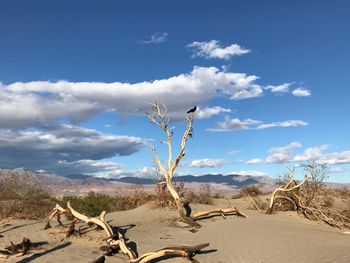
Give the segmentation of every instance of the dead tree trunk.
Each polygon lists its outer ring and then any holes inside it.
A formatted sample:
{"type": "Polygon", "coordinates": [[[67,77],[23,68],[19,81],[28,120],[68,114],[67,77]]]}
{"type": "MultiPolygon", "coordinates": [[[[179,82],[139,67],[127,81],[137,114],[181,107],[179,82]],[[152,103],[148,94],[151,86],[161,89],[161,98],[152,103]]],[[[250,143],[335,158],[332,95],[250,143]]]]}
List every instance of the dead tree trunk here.
{"type": "MultiPolygon", "coordinates": [[[[175,160],[173,160],[172,143],[172,139],[173,133],[168,128],[169,120],[166,115],[167,115],[167,107],[162,103],[156,102],[152,104],[152,112],[147,114],[147,115],[151,122],[162,129],[166,137],[166,141],[162,141],[161,143],[166,144],[168,149],[168,158],[167,165],[163,165],[155,149],[152,146],[152,151],[154,155],[155,161],[160,171],[164,175],[165,183],[170,193],[174,199],[174,201],[181,219],[184,222],[190,226],[198,227],[200,226],[196,221],[200,217],[191,217],[191,209],[188,202],[186,200],[182,200],[173,185],[173,175],[181,160],[185,155],[185,150],[188,137],[192,137],[193,130],[194,112],[190,112],[186,117],[187,125],[182,137],[180,150],[175,160]]],[[[206,211],[203,213],[217,214],[217,208],[210,211],[206,211]]],[[[235,214],[242,216],[243,214],[239,212],[235,214]]],[[[219,215],[223,213],[218,213],[219,215]]]]}

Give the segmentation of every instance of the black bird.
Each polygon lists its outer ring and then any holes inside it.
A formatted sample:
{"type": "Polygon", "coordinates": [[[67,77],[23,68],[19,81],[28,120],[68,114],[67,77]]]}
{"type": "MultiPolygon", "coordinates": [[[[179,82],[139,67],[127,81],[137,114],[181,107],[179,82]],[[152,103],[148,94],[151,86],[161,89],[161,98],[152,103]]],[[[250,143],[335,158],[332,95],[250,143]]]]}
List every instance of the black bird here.
{"type": "Polygon", "coordinates": [[[192,113],[196,111],[197,107],[198,106],[195,106],[188,111],[186,112],[188,113],[192,113]]]}

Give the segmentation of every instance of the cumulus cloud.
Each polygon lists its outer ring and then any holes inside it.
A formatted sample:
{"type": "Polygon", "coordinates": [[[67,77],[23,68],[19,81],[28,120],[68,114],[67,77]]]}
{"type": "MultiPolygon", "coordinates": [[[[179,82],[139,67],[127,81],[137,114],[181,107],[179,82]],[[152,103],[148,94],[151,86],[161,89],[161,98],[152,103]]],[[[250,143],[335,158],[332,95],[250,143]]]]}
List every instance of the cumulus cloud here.
{"type": "Polygon", "coordinates": [[[310,90],[303,88],[298,88],[294,90],[293,89],[292,94],[295,96],[300,97],[304,97],[311,96],[311,94],[310,90]]]}
{"type": "Polygon", "coordinates": [[[256,158],[249,160],[245,161],[246,164],[259,164],[264,162],[264,160],[260,158],[256,158]]]}
{"type": "Polygon", "coordinates": [[[255,176],[257,177],[266,176],[268,175],[264,172],[256,170],[243,170],[239,171],[234,171],[229,174],[235,174],[245,176],[255,176]]]}
{"type": "Polygon", "coordinates": [[[168,33],[167,32],[163,32],[161,33],[156,33],[150,36],[150,39],[142,41],[141,42],[145,44],[158,44],[166,41],[167,37],[168,37],[168,33]]]}
{"type": "Polygon", "coordinates": [[[111,172],[120,169],[122,165],[120,163],[112,162],[101,161],[91,160],[81,160],[69,162],[64,160],[59,160],[61,161],[56,162],[54,166],[54,169],[55,173],[62,175],[73,174],[88,174],[93,175],[96,173],[107,172],[111,172]]]}
{"type": "Polygon", "coordinates": [[[46,127],[46,130],[31,130],[17,131],[0,129],[0,155],[1,165],[12,168],[19,167],[25,167],[32,170],[47,170],[53,172],[58,172],[62,174],[76,172],[80,171],[89,173],[93,173],[99,170],[106,170],[115,169],[119,164],[107,162],[95,162],[97,161],[117,155],[125,156],[130,155],[139,151],[145,146],[145,141],[138,137],[105,134],[94,130],[67,125],[59,126],[46,127]]]}
{"type": "Polygon", "coordinates": [[[219,106],[214,106],[216,107],[207,107],[203,108],[203,109],[199,107],[199,108],[196,112],[196,118],[199,119],[206,119],[219,114],[222,113],[227,113],[231,112],[231,109],[224,108],[219,106]]]}
{"type": "Polygon", "coordinates": [[[305,122],[301,120],[290,120],[281,122],[263,123],[264,122],[258,120],[250,119],[241,120],[237,118],[232,119],[228,116],[225,116],[224,121],[216,123],[214,128],[210,128],[206,130],[211,131],[217,132],[232,131],[242,130],[257,129],[263,129],[275,127],[289,127],[306,126],[309,125],[305,122]]]}
{"type": "Polygon", "coordinates": [[[191,43],[186,46],[191,49],[195,58],[195,56],[202,57],[207,59],[211,59],[214,58],[228,60],[232,57],[234,56],[238,56],[249,53],[251,51],[248,49],[242,48],[240,45],[234,44],[229,45],[225,47],[221,46],[219,41],[217,40],[210,40],[212,41],[204,42],[198,42],[196,41],[191,43]]]}
{"type": "MultiPolygon", "coordinates": [[[[269,150],[267,156],[264,161],[267,163],[279,163],[292,162],[301,163],[311,161],[316,161],[317,163],[324,164],[332,165],[341,164],[350,164],[350,151],[346,151],[332,152],[329,153],[325,152],[329,149],[329,145],[324,145],[312,147],[305,148],[301,153],[295,153],[295,150],[303,146],[299,142],[293,142],[285,146],[279,147],[274,147],[269,150]]],[[[245,162],[247,163],[253,160],[260,160],[258,159],[254,159],[245,162]]]]}
{"type": "Polygon", "coordinates": [[[293,151],[294,149],[302,147],[301,143],[296,141],[285,146],[279,147],[275,147],[271,148],[268,152],[270,154],[266,157],[265,161],[268,163],[282,163],[287,162],[292,160],[294,156],[293,151]]]}
{"type": "Polygon", "coordinates": [[[322,145],[318,147],[310,147],[305,149],[303,153],[295,155],[293,158],[293,161],[299,161],[301,162],[315,160],[319,159],[324,153],[324,152],[328,147],[328,145],[322,145]]]}
{"type": "Polygon", "coordinates": [[[201,159],[193,160],[190,165],[191,167],[204,168],[211,168],[220,167],[224,165],[225,163],[226,162],[222,159],[213,159],[203,158],[205,159],[201,159]]]}
{"type": "Polygon", "coordinates": [[[321,163],[332,165],[335,164],[350,164],[350,151],[343,151],[339,152],[334,152],[326,154],[320,157],[318,161],[321,163]]]}
{"type": "Polygon", "coordinates": [[[293,84],[291,83],[283,83],[283,84],[275,86],[271,85],[268,85],[268,86],[264,88],[267,89],[274,93],[285,93],[289,92],[289,87],[293,84]]]}
{"type": "MultiPolygon", "coordinates": [[[[255,82],[259,77],[240,73],[224,72],[215,67],[195,67],[190,73],[159,80],[131,84],[118,82],[111,83],[91,82],[73,82],[65,81],[51,82],[47,81],[19,82],[7,85],[0,83],[0,128],[20,128],[44,124],[49,124],[61,120],[69,120],[77,122],[108,110],[116,113],[133,115],[138,114],[145,114],[150,108],[149,103],[158,98],[165,103],[173,118],[184,118],[187,109],[195,105],[201,105],[218,96],[226,96],[233,100],[237,100],[260,96],[262,89],[255,82]]],[[[227,111],[227,109],[215,108],[207,112],[219,111],[227,111]]]]}
{"type": "Polygon", "coordinates": [[[263,129],[275,127],[290,127],[307,126],[308,124],[308,123],[304,121],[300,120],[287,120],[289,121],[275,122],[264,124],[262,124],[257,127],[257,129],[263,129]]]}
{"type": "Polygon", "coordinates": [[[144,167],[140,169],[127,170],[121,169],[117,169],[113,171],[108,174],[102,174],[99,176],[106,177],[111,177],[115,178],[126,177],[149,177],[150,175],[154,175],[156,174],[156,170],[154,168],[150,167],[144,167]]]}
{"type": "Polygon", "coordinates": [[[331,167],[329,170],[328,168],[328,172],[331,173],[341,173],[347,171],[343,168],[341,167],[331,167]]]}

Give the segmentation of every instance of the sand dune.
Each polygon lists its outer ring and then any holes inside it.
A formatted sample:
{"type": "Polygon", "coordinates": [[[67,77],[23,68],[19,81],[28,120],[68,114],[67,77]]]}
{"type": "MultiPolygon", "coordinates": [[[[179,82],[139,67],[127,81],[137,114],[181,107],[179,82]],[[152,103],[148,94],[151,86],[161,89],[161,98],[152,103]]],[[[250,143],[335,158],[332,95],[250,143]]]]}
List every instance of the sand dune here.
{"type": "MultiPolygon", "coordinates": [[[[265,215],[252,210],[244,210],[249,217],[248,219],[239,218],[235,216],[229,217],[225,220],[219,217],[201,221],[202,227],[195,233],[190,232],[188,228],[180,228],[175,219],[177,215],[175,211],[152,209],[147,205],[132,210],[107,214],[107,218],[112,226],[119,226],[126,231],[126,236],[136,247],[139,254],[154,251],[169,245],[194,244],[209,242],[210,246],[203,253],[195,256],[200,263],[239,262],[245,263],[252,262],[350,262],[350,236],[344,234],[339,230],[318,222],[312,222],[300,217],[292,212],[280,213],[276,215],[265,215]]],[[[43,230],[44,221],[14,220],[0,226],[0,249],[11,241],[20,242],[23,236],[28,237],[34,242],[43,242],[43,249],[21,258],[9,259],[5,262],[70,262],[81,263],[91,262],[103,254],[98,247],[103,244],[104,232],[86,228],[85,224],[81,223],[82,231],[86,233],[79,237],[66,238],[63,232],[65,228],[59,227],[43,230]]],[[[121,254],[106,258],[106,262],[128,262],[128,258],[121,254]]],[[[245,209],[247,205],[243,200],[238,200],[232,204],[245,209]]],[[[205,205],[193,205],[194,212],[210,207],[205,205]]],[[[163,262],[187,262],[181,258],[170,258],[163,262]]],[[[217,205],[223,207],[227,206],[226,200],[217,200],[217,205]]]]}

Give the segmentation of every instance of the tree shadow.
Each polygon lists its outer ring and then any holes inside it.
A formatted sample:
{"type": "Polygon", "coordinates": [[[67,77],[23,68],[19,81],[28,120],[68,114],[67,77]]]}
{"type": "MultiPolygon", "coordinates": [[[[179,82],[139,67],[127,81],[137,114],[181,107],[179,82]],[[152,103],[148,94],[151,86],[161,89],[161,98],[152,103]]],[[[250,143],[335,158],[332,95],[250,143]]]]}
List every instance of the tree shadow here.
{"type": "Polygon", "coordinates": [[[61,244],[59,245],[44,251],[39,253],[34,254],[27,258],[25,258],[19,261],[16,262],[18,263],[25,263],[30,262],[42,256],[47,254],[58,250],[67,247],[73,243],[71,242],[67,242],[63,244],[61,244]]]}
{"type": "Polygon", "coordinates": [[[0,231],[0,234],[2,234],[12,230],[27,226],[41,223],[43,222],[31,222],[33,223],[29,223],[25,224],[12,227],[2,231],[0,231]]]}
{"type": "MultiPolygon", "coordinates": [[[[212,214],[210,215],[204,216],[197,219],[195,220],[198,221],[204,220],[216,217],[222,217],[222,215],[220,214],[212,214]]],[[[237,213],[233,212],[234,213],[225,213],[225,217],[232,216],[237,216],[237,213]]]]}
{"type": "Polygon", "coordinates": [[[135,253],[136,256],[138,256],[137,245],[135,242],[131,241],[127,238],[125,236],[128,230],[136,226],[135,224],[128,224],[130,225],[118,226],[111,226],[114,234],[114,238],[118,239],[119,232],[122,235],[125,241],[126,246],[135,253]]]}

